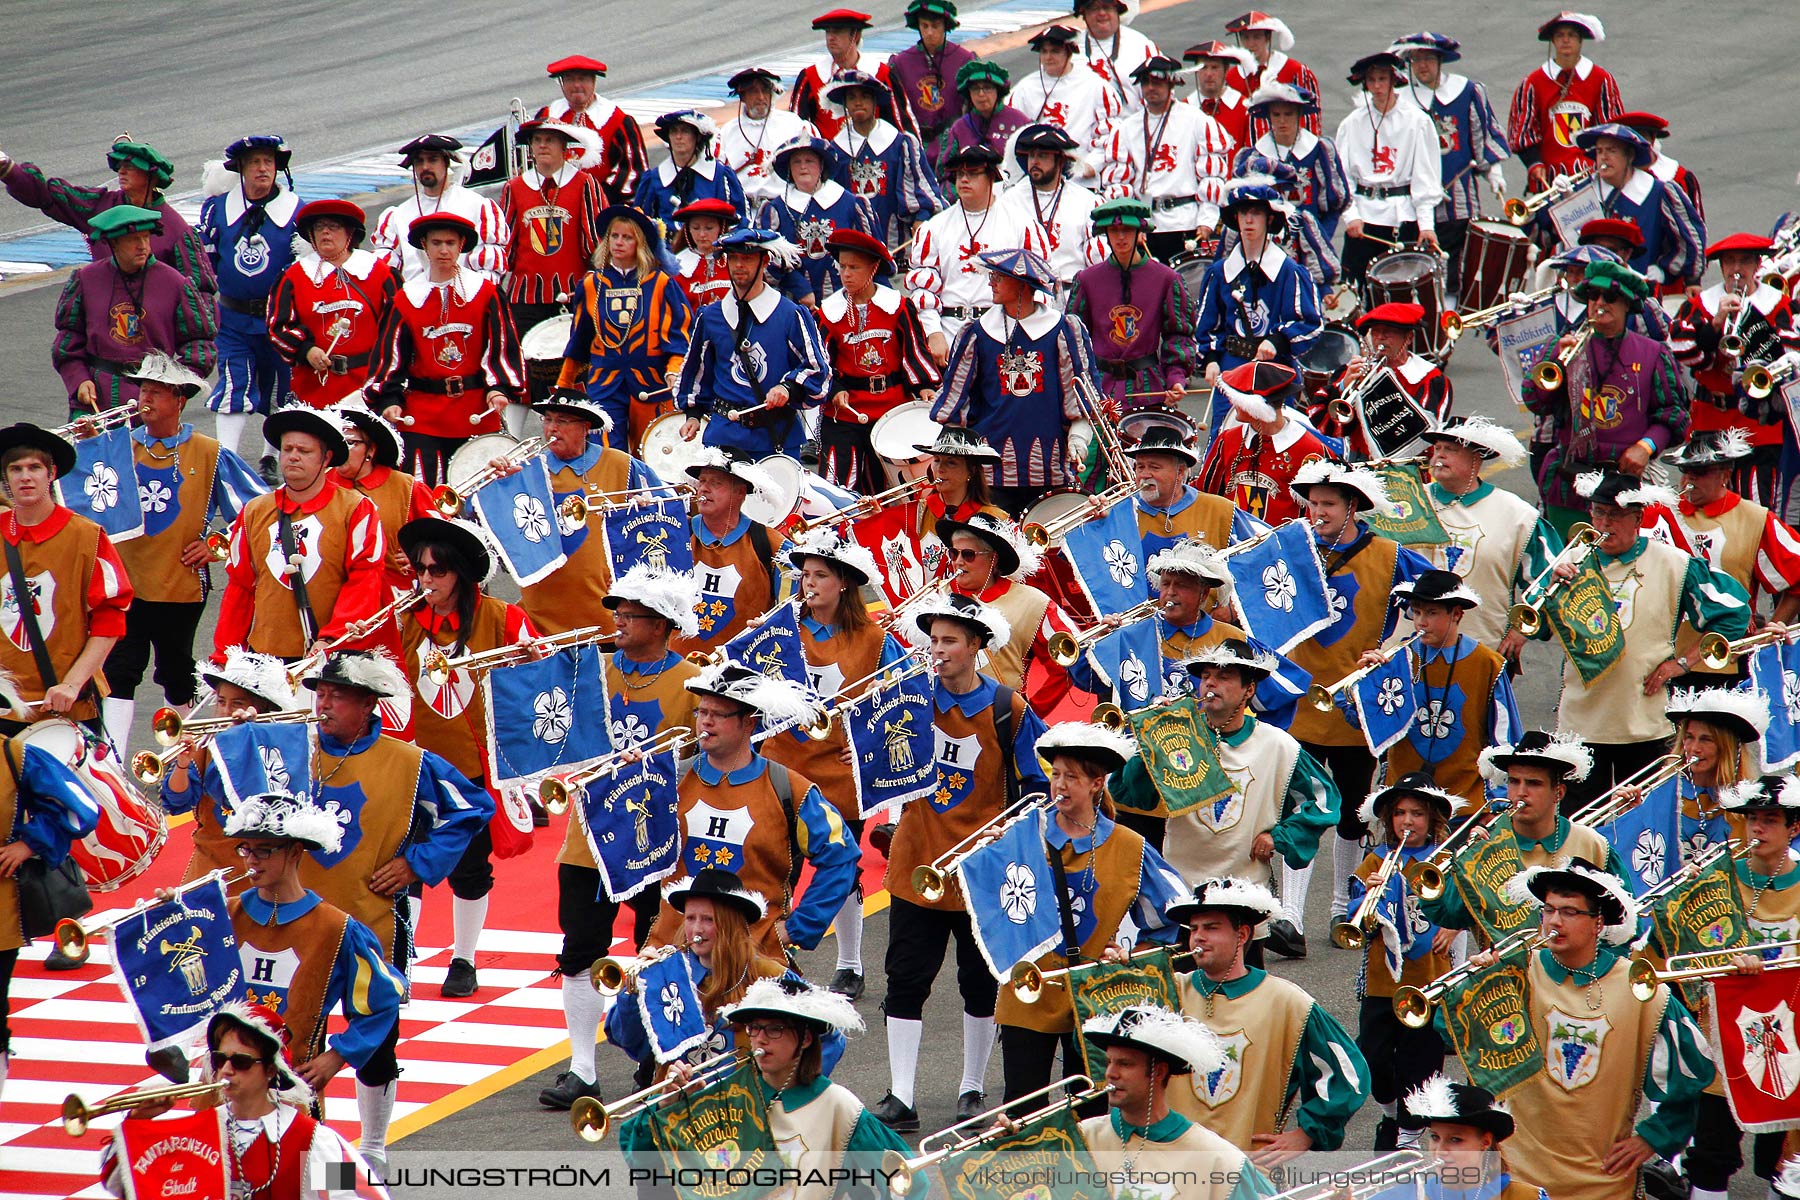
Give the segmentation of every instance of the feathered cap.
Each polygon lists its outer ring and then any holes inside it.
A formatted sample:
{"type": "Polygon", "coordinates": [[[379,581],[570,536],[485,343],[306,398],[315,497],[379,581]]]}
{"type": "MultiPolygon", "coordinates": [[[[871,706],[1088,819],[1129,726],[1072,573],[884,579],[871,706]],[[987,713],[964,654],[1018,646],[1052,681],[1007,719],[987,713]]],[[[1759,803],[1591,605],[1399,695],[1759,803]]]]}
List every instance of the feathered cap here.
{"type": "Polygon", "coordinates": [[[297,707],[297,698],[288,681],[285,664],[275,656],[246,650],[236,646],[226,649],[224,666],[204,665],[200,670],[204,681],[215,687],[222,682],[231,684],[253,695],[276,709],[291,709],[297,707]]]}
{"type": "Polygon", "coordinates": [[[1604,470],[1581,473],[1577,478],[1575,486],[1579,496],[1592,502],[1609,504],[1621,508],[1641,508],[1653,504],[1660,504],[1674,509],[1679,503],[1679,498],[1672,490],[1646,478],[1639,478],[1616,471],[1604,470]]]}
{"type": "Polygon", "coordinates": [[[1280,904],[1268,887],[1258,883],[1233,877],[1203,879],[1195,884],[1192,893],[1168,903],[1164,914],[1173,922],[1184,923],[1198,913],[1208,910],[1235,910],[1244,922],[1259,924],[1276,916],[1281,912],[1280,904]]]}
{"type": "Polygon", "coordinates": [[[728,659],[686,680],[684,686],[689,692],[714,696],[755,710],[765,725],[782,727],[811,722],[819,716],[819,704],[803,686],[785,678],[770,677],[728,659]]]}
{"type": "Polygon", "coordinates": [[[1248,419],[1273,422],[1279,409],[1302,389],[1301,375],[1292,367],[1275,361],[1250,361],[1226,371],[1218,378],[1217,389],[1222,391],[1233,409],[1248,419]]]}
{"type": "Polygon", "coordinates": [[[1254,683],[1274,673],[1279,664],[1275,654],[1243,639],[1227,637],[1184,660],[1182,664],[1190,675],[1198,676],[1204,667],[1234,668],[1248,675],[1254,683]]]}
{"type": "Polygon", "coordinates": [[[1423,572],[1415,579],[1395,585],[1391,590],[1391,600],[1409,605],[1431,603],[1458,606],[1468,611],[1482,606],[1480,598],[1467,584],[1462,577],[1450,571],[1432,569],[1423,572]]]}
{"type": "Polygon", "coordinates": [[[1101,1048],[1115,1046],[1130,1047],[1146,1051],[1169,1062],[1171,1075],[1208,1074],[1222,1067],[1226,1060],[1225,1048],[1219,1037],[1199,1021],[1157,1006],[1132,1005],[1115,1012],[1087,1019],[1082,1026],[1083,1038],[1101,1048]]]}
{"type": "Polygon", "coordinates": [[[1514,745],[1496,745],[1483,750],[1478,757],[1478,766],[1484,778],[1493,783],[1504,782],[1507,767],[1515,763],[1545,767],[1567,782],[1580,782],[1587,778],[1593,767],[1593,752],[1585,744],[1571,736],[1535,730],[1526,732],[1514,745]]]}
{"type": "Polygon", "coordinates": [[[721,1015],[732,1024],[743,1023],[754,1017],[778,1017],[802,1021],[823,1030],[834,1030],[845,1033],[862,1033],[865,1028],[864,1022],[852,1003],[845,997],[792,976],[758,979],[747,988],[741,1001],[724,1009],[721,1015]]]}
{"type": "Polygon", "coordinates": [[[1760,741],[1772,721],[1769,694],[1760,690],[1740,690],[1720,687],[1703,689],[1674,689],[1666,704],[1666,712],[1672,724],[1694,719],[1727,729],[1742,742],[1760,741]]]}
{"type": "Polygon", "coordinates": [[[152,352],[143,359],[136,369],[127,373],[124,378],[136,381],[160,383],[181,393],[190,399],[206,387],[205,379],[169,355],[159,352],[152,352]]]}
{"type": "Polygon", "coordinates": [[[1487,1090],[1473,1085],[1454,1082],[1442,1073],[1437,1073],[1409,1092],[1404,1099],[1406,1111],[1417,1120],[1468,1125],[1492,1133],[1497,1141],[1503,1141],[1513,1133],[1515,1124],[1510,1111],[1487,1090]]]}
{"type": "Polygon", "coordinates": [[[1367,826],[1374,823],[1401,798],[1412,797],[1424,800],[1447,819],[1465,807],[1465,800],[1437,786],[1430,775],[1423,772],[1408,772],[1393,784],[1373,791],[1364,800],[1358,811],[1357,819],[1367,826]]]}
{"type": "Polygon", "coordinates": [[[1743,428],[1734,427],[1729,429],[1691,433],[1684,444],[1665,456],[1667,462],[1683,471],[1693,470],[1702,471],[1717,467],[1727,467],[1751,457],[1753,450],[1747,433],[1743,428]]]}
{"type": "Polygon", "coordinates": [[[1138,754],[1138,745],[1134,737],[1122,731],[1114,731],[1100,724],[1083,721],[1063,721],[1052,726],[1037,741],[1038,756],[1047,762],[1062,754],[1095,764],[1108,774],[1117,771],[1138,754]]]}
{"type": "Polygon", "coordinates": [[[1605,40],[1604,26],[1598,16],[1571,10],[1565,10],[1559,12],[1540,26],[1538,32],[1538,41],[1549,41],[1557,25],[1568,25],[1574,27],[1588,39],[1597,42],[1605,40]]]}
{"type": "Polygon", "coordinates": [[[1234,588],[1233,580],[1223,556],[1197,535],[1174,543],[1150,557],[1147,567],[1147,575],[1158,575],[1167,572],[1194,576],[1218,591],[1217,599],[1222,600],[1230,597],[1234,588]]]}
{"type": "MultiPolygon", "coordinates": [[[[353,428],[362,433],[369,442],[377,465],[392,469],[399,467],[403,451],[403,442],[400,432],[382,416],[363,403],[352,400],[343,400],[324,409],[328,418],[336,422],[346,437],[353,428]]],[[[351,394],[360,398],[363,394],[359,391],[351,394]]]]}
{"type": "Polygon", "coordinates": [[[1577,856],[1562,867],[1539,866],[1529,867],[1506,883],[1505,895],[1510,904],[1521,905],[1532,899],[1543,902],[1550,890],[1574,892],[1586,896],[1598,906],[1605,929],[1603,939],[1609,945],[1626,945],[1634,939],[1638,931],[1638,904],[1618,877],[1577,856]]]}
{"type": "Polygon", "coordinates": [[[1268,80],[1258,86],[1247,101],[1247,107],[1255,115],[1259,109],[1266,111],[1268,106],[1279,103],[1295,105],[1302,114],[1318,112],[1318,102],[1313,90],[1290,83],[1268,80]]]}
{"type": "Polygon", "coordinates": [[[699,593],[694,573],[654,569],[641,562],[634,565],[614,581],[602,602],[607,609],[617,609],[622,602],[629,601],[642,605],[670,621],[681,636],[691,638],[698,634],[698,618],[694,606],[694,597],[699,593]]]}
{"type": "Polygon", "coordinates": [[[334,652],[315,673],[302,681],[307,688],[315,691],[321,683],[362,689],[379,697],[392,699],[406,695],[410,686],[402,670],[388,652],[379,649],[334,652]]]}
{"type": "Polygon", "coordinates": [[[226,1031],[234,1026],[260,1043],[273,1065],[275,1099],[300,1108],[309,1105],[313,1097],[312,1088],[294,1071],[290,1056],[291,1031],[283,1018],[271,1008],[235,1000],[224,1005],[211,1016],[207,1024],[207,1043],[209,1050],[219,1046],[226,1031]]]}
{"type": "Polygon", "coordinates": [[[1034,575],[1042,564],[1042,551],[1027,541],[1018,526],[1009,521],[986,512],[975,512],[966,522],[939,518],[935,527],[935,534],[945,546],[950,546],[953,535],[961,533],[976,537],[991,547],[996,553],[996,576],[1022,581],[1034,575]]]}
{"type": "Polygon", "coordinates": [[[691,876],[670,882],[662,890],[663,900],[678,912],[684,912],[688,899],[698,897],[728,904],[736,908],[751,925],[759,922],[768,911],[767,899],[760,893],[745,887],[740,877],[731,871],[708,867],[691,876]]]}
{"type": "Polygon", "coordinates": [[[880,570],[869,550],[854,539],[846,538],[833,528],[823,527],[806,533],[793,541],[786,555],[789,562],[796,571],[802,568],[806,558],[819,558],[831,563],[842,573],[848,574],[856,587],[864,586],[883,578],[880,570]]]}
{"type": "Polygon", "coordinates": [[[1717,797],[1717,805],[1721,810],[1741,813],[1757,810],[1777,810],[1791,815],[1800,814],[1800,777],[1766,775],[1756,779],[1743,781],[1722,790],[1717,797]]]}
{"type": "Polygon", "coordinates": [[[790,268],[797,265],[802,257],[800,249],[775,230],[741,225],[732,229],[719,238],[716,244],[719,249],[728,253],[759,253],[767,256],[780,266],[790,268]]]}
{"type": "Polygon", "coordinates": [[[1483,459],[1499,461],[1506,466],[1516,466],[1524,462],[1527,456],[1525,448],[1515,435],[1498,423],[1485,416],[1454,416],[1439,428],[1427,431],[1419,436],[1428,443],[1453,442],[1470,447],[1478,451],[1483,459]]]}
{"type": "Polygon", "coordinates": [[[773,496],[779,491],[778,485],[759,465],[738,451],[718,446],[705,446],[690,455],[691,460],[685,472],[697,480],[702,470],[708,468],[716,469],[746,484],[752,495],[773,496]]]}
{"type": "Polygon", "coordinates": [[[1316,459],[1303,465],[1296,474],[1290,486],[1290,493],[1297,502],[1307,502],[1311,487],[1322,484],[1350,490],[1360,498],[1360,511],[1391,519],[1399,516],[1399,509],[1389,497],[1386,485],[1381,476],[1367,467],[1343,465],[1323,459],[1316,459]]]}
{"type": "Polygon", "coordinates": [[[1253,10],[1231,20],[1225,26],[1226,32],[1236,35],[1249,31],[1268,32],[1271,36],[1271,44],[1275,50],[1285,54],[1295,46],[1295,38],[1288,25],[1283,21],[1266,12],[1253,10]]]}
{"type": "Polygon", "coordinates": [[[718,132],[717,125],[710,116],[696,109],[682,109],[663,114],[655,119],[654,126],[658,136],[667,142],[675,125],[685,125],[694,131],[702,143],[708,143],[715,139],[718,132]]]}
{"type": "Polygon", "coordinates": [[[981,603],[973,598],[952,593],[939,593],[906,608],[914,619],[901,627],[903,632],[914,645],[928,645],[932,622],[946,617],[960,623],[986,638],[982,648],[1002,647],[1010,642],[1012,631],[1007,618],[995,607],[981,603]]]}
{"type": "Polygon", "coordinates": [[[230,839],[261,839],[298,841],[327,854],[336,854],[342,846],[343,828],[329,813],[315,805],[310,797],[282,791],[255,794],[240,799],[224,820],[224,835],[230,839]]]}
{"type": "Polygon", "coordinates": [[[552,412],[570,416],[589,423],[589,437],[610,433],[613,427],[612,417],[581,388],[569,388],[555,387],[542,399],[533,402],[530,407],[540,413],[552,412]]]}

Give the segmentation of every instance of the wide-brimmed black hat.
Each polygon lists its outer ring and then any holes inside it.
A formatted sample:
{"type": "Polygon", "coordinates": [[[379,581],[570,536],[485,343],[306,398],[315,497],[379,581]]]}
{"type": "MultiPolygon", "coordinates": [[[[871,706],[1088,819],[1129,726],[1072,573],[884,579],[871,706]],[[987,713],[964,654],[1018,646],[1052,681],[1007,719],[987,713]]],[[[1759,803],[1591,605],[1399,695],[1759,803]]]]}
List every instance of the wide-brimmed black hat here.
{"type": "Polygon", "coordinates": [[[314,692],[322,684],[358,689],[375,696],[393,699],[406,694],[410,684],[391,656],[379,650],[341,651],[329,655],[323,665],[301,682],[314,692]]]}
{"type": "Polygon", "coordinates": [[[1459,607],[1469,611],[1481,606],[1480,598],[1466,583],[1462,577],[1451,571],[1431,569],[1423,572],[1415,579],[1393,586],[1391,598],[1409,604],[1435,603],[1459,607]]]}
{"type": "Polygon", "coordinates": [[[1405,1109],[1414,1119],[1428,1122],[1465,1125],[1491,1133],[1497,1141],[1503,1141],[1514,1133],[1515,1121],[1509,1111],[1498,1106],[1492,1093],[1478,1086],[1455,1082],[1439,1072],[1409,1092],[1404,1099],[1405,1109]]]}
{"type": "Polygon", "coordinates": [[[675,882],[664,890],[663,899],[678,912],[684,912],[687,901],[695,896],[734,907],[751,925],[761,920],[767,911],[767,901],[761,894],[747,888],[736,873],[716,868],[703,868],[692,876],[675,882]]]}
{"type": "Polygon", "coordinates": [[[945,425],[941,430],[936,440],[930,444],[916,443],[913,448],[924,454],[963,458],[979,461],[999,462],[1002,455],[975,430],[963,426],[945,425]]]}
{"type": "Polygon", "coordinates": [[[949,546],[954,535],[960,533],[975,537],[991,547],[996,553],[995,578],[1008,577],[1018,570],[1022,563],[1021,553],[1006,523],[988,513],[976,512],[965,521],[942,518],[937,521],[934,530],[938,538],[945,546],[949,546]]]}
{"type": "Polygon", "coordinates": [[[427,544],[443,544],[453,546],[468,564],[477,584],[484,584],[491,579],[495,564],[494,557],[486,538],[474,524],[464,521],[433,516],[413,519],[402,525],[395,535],[409,561],[416,561],[418,549],[427,544]]]}
{"type": "Polygon", "coordinates": [[[317,438],[325,448],[332,466],[343,463],[348,458],[348,447],[338,426],[321,412],[304,406],[294,406],[279,410],[266,418],[262,425],[262,437],[269,445],[279,448],[281,437],[287,432],[299,432],[317,438]]]}
{"type": "Polygon", "coordinates": [[[0,454],[15,447],[32,447],[50,455],[58,479],[66,476],[76,467],[77,453],[71,443],[52,431],[26,422],[19,422],[0,430],[0,454]]]}
{"type": "Polygon", "coordinates": [[[458,151],[463,148],[463,143],[458,139],[450,135],[437,133],[427,133],[414,138],[400,147],[401,165],[409,167],[420,153],[433,152],[441,154],[448,159],[454,160],[458,151]]]}
{"type": "Polygon", "coordinates": [[[1136,443],[1125,448],[1124,452],[1128,458],[1147,453],[1157,453],[1175,456],[1183,459],[1191,465],[1198,465],[1200,458],[1199,452],[1189,443],[1178,428],[1168,424],[1161,424],[1148,427],[1136,443]]]}
{"type": "Polygon", "coordinates": [[[1605,925],[1613,930],[1630,925],[1634,934],[1638,907],[1619,878],[1581,857],[1573,857],[1562,867],[1529,867],[1508,885],[1511,892],[1524,891],[1541,903],[1554,891],[1582,895],[1595,904],[1605,925]]]}

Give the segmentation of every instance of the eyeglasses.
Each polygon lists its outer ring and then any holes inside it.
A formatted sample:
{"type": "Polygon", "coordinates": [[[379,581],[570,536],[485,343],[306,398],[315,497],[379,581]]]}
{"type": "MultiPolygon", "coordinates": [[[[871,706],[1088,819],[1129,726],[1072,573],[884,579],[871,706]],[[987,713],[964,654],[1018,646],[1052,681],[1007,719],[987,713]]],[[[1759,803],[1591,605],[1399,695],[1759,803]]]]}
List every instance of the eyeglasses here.
{"type": "Polygon", "coordinates": [[[256,846],[241,842],[235,849],[240,858],[261,862],[266,861],[275,854],[287,849],[288,845],[268,845],[256,846]]]}
{"type": "Polygon", "coordinates": [[[214,1050],[210,1055],[211,1068],[216,1072],[222,1069],[228,1063],[236,1072],[246,1072],[259,1065],[268,1065],[269,1060],[251,1054],[241,1053],[230,1054],[214,1050]]]}
{"type": "Polygon", "coordinates": [[[1541,913],[1545,916],[1555,915],[1565,919],[1571,919],[1583,917],[1593,918],[1599,915],[1596,911],[1564,906],[1555,906],[1546,904],[1541,907],[1541,913]]]}
{"type": "Polygon", "coordinates": [[[768,1022],[754,1021],[746,1024],[746,1031],[749,1036],[755,1037],[781,1038],[793,1032],[793,1027],[785,1022],[768,1022]]]}
{"type": "Polygon", "coordinates": [[[987,550],[963,548],[953,548],[947,551],[948,557],[955,561],[964,562],[976,561],[983,558],[992,556],[996,553],[991,550],[987,550]]]}

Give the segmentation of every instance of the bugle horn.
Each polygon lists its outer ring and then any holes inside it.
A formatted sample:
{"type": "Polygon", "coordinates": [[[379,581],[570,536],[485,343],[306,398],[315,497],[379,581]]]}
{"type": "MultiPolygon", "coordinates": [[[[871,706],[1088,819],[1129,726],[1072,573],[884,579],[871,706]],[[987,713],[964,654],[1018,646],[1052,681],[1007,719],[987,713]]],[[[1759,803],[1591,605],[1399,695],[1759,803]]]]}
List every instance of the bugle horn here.
{"type": "MultiPolygon", "coordinates": [[[[1493,964],[1478,965],[1471,959],[1421,987],[1402,985],[1394,994],[1392,1005],[1397,1018],[1409,1028],[1423,1028],[1431,1022],[1433,1010],[1447,992],[1493,964]]],[[[1513,932],[1490,948],[1503,959],[1516,951],[1532,951],[1548,943],[1554,937],[1551,932],[1535,928],[1527,928],[1513,932]]]]}
{"type": "Polygon", "coordinates": [[[1011,821],[1048,806],[1052,801],[1048,795],[1033,794],[1016,801],[980,827],[964,837],[930,863],[915,867],[910,877],[914,890],[928,903],[935,903],[945,895],[948,878],[958,864],[973,851],[980,840],[991,831],[1005,828],[1011,821]]]}
{"type": "Polygon", "coordinates": [[[544,451],[550,445],[547,438],[536,436],[519,442],[497,457],[505,464],[503,468],[494,466],[492,462],[484,465],[462,480],[438,486],[432,493],[432,504],[439,514],[446,517],[454,517],[473,494],[544,451]]]}
{"type": "Polygon", "coordinates": [[[1331,930],[1331,942],[1340,949],[1361,949],[1378,930],[1377,908],[1389,883],[1400,870],[1405,845],[1404,840],[1394,846],[1382,862],[1356,909],[1346,920],[1336,923],[1331,930]]]}
{"type": "Polygon", "coordinates": [[[978,1114],[964,1119],[922,1139],[918,1147],[919,1153],[910,1157],[898,1150],[889,1150],[883,1155],[882,1172],[888,1176],[890,1190],[895,1197],[903,1197],[910,1193],[915,1178],[922,1172],[952,1156],[977,1146],[1012,1134],[1020,1127],[1105,1094],[1111,1090],[1109,1085],[1096,1083],[1086,1075],[1071,1075],[978,1114]],[[1064,1098],[1011,1121],[1011,1126],[995,1121],[1005,1112],[1037,1098],[1057,1092],[1066,1093],[1064,1098]],[[962,1131],[972,1128],[978,1131],[964,1136],[962,1131]]]}
{"type": "Polygon", "coordinates": [[[1730,640],[1715,631],[1703,634],[1696,648],[1701,662],[1710,669],[1721,670],[1728,668],[1739,658],[1766,646],[1792,643],[1800,633],[1800,627],[1783,631],[1766,629],[1736,640],[1730,640]]]}
{"type": "Polygon", "coordinates": [[[319,668],[331,654],[348,644],[366,637],[389,618],[423,601],[425,593],[422,585],[417,585],[409,591],[397,597],[365,618],[351,622],[344,632],[338,635],[317,650],[297,661],[287,669],[286,678],[291,689],[299,689],[306,677],[319,668]]]}
{"type": "Polygon", "coordinates": [[[1588,182],[1592,174],[1591,169],[1585,169],[1574,174],[1558,176],[1547,186],[1538,192],[1521,197],[1508,198],[1502,207],[1506,220],[1513,225],[1521,227],[1527,224],[1539,210],[1563,196],[1571,193],[1588,182]]]}
{"type": "Polygon", "coordinates": [[[49,431],[66,440],[80,440],[95,436],[114,427],[127,424],[136,418],[140,412],[136,400],[131,402],[83,416],[49,431]]]}
{"type": "MultiPolygon", "coordinates": [[[[1087,970],[1106,964],[1104,960],[1082,961],[1047,970],[1028,960],[1016,963],[1010,974],[1008,984],[1019,1002],[1030,1005],[1038,1003],[1047,987],[1066,987],[1068,978],[1075,972],[1087,970]]],[[[1161,954],[1174,952],[1171,946],[1151,946],[1136,951],[1122,961],[1134,962],[1161,954]]]]}
{"type": "Polygon", "coordinates": [[[1464,332],[1493,324],[1516,311],[1521,311],[1553,296],[1561,288],[1558,283],[1530,292],[1513,295],[1491,306],[1462,314],[1453,311],[1445,312],[1440,321],[1440,327],[1453,342],[1464,332]]]}
{"type": "Polygon", "coordinates": [[[440,687],[447,683],[454,671],[463,670],[477,676],[501,667],[514,665],[560,651],[609,642],[615,636],[598,626],[588,626],[556,634],[546,635],[526,643],[506,645],[492,649],[467,653],[453,658],[446,655],[434,646],[421,656],[421,672],[440,687]]]}
{"type": "Polygon", "coordinates": [[[224,1081],[196,1082],[122,1092],[88,1106],[77,1094],[69,1094],[62,1103],[61,1115],[64,1132],[71,1137],[83,1137],[94,1118],[116,1112],[124,1111],[149,1103],[174,1100],[223,1092],[224,1081]]]}
{"type": "Polygon", "coordinates": [[[248,878],[251,872],[243,868],[220,868],[174,889],[168,900],[142,900],[129,910],[106,918],[88,926],[83,925],[76,919],[64,918],[56,923],[53,933],[56,947],[75,962],[85,962],[90,955],[89,942],[95,937],[133,916],[158,905],[175,901],[186,892],[218,881],[228,886],[248,878]]]}
{"type": "Polygon", "coordinates": [[[1165,606],[1163,601],[1152,599],[1141,602],[1120,614],[1116,620],[1103,621],[1074,634],[1058,631],[1047,640],[1047,647],[1052,660],[1060,666],[1067,667],[1078,661],[1084,651],[1098,641],[1122,627],[1158,614],[1165,606]]]}
{"type": "Polygon", "coordinates": [[[677,754],[695,740],[693,732],[686,728],[674,728],[663,731],[645,745],[619,750],[604,756],[581,770],[547,776],[539,785],[539,800],[550,814],[560,815],[568,810],[576,794],[593,781],[619,772],[626,764],[624,755],[635,752],[645,758],[670,751],[677,754]]]}
{"type": "Polygon", "coordinates": [[[1727,358],[1735,360],[1741,358],[1747,349],[1747,343],[1741,330],[1752,306],[1749,301],[1749,292],[1754,285],[1743,286],[1741,274],[1734,273],[1725,285],[1725,295],[1737,298],[1743,302],[1726,320],[1718,345],[1720,354],[1727,358]]]}
{"type": "Polygon", "coordinates": [[[603,1141],[614,1123],[658,1102],[666,1095],[686,1088],[704,1086],[708,1081],[704,1077],[710,1071],[739,1057],[733,1049],[714,1056],[694,1066],[692,1077],[684,1081],[670,1076],[648,1087],[608,1104],[587,1096],[578,1098],[570,1111],[571,1127],[582,1140],[592,1143],[603,1141]]]}
{"type": "Polygon", "coordinates": [[[285,709],[255,714],[246,718],[219,717],[187,721],[175,708],[165,707],[157,710],[152,717],[153,733],[158,744],[164,747],[173,747],[183,739],[209,739],[238,724],[310,724],[320,719],[312,709],[285,709]]]}
{"type": "Polygon", "coordinates": [[[848,707],[872,692],[878,692],[932,672],[935,667],[928,661],[918,661],[901,668],[898,662],[882,668],[840,689],[837,695],[821,709],[817,718],[805,728],[806,736],[815,741],[823,741],[830,738],[834,723],[848,707]]]}
{"type": "Polygon", "coordinates": [[[1531,374],[1532,381],[1540,390],[1553,391],[1563,386],[1567,368],[1583,351],[1593,332],[1591,324],[1584,321],[1575,334],[1575,341],[1567,349],[1546,356],[1533,367],[1531,374]]]}
{"type": "Polygon", "coordinates": [[[230,556],[230,533],[224,530],[211,530],[205,534],[204,545],[210,562],[226,562],[230,556]]]}
{"type": "Polygon", "coordinates": [[[558,506],[559,515],[568,522],[585,522],[596,516],[679,498],[691,498],[696,491],[693,484],[657,484],[646,487],[615,492],[593,491],[571,495],[558,506]]]}
{"type": "Polygon", "coordinates": [[[638,977],[646,969],[680,951],[682,946],[669,945],[652,949],[630,958],[606,957],[598,960],[590,967],[589,978],[596,991],[609,997],[635,989],[638,977]]]}
{"type": "Polygon", "coordinates": [[[1411,647],[1422,635],[1416,632],[1384,654],[1381,663],[1358,669],[1329,686],[1315,684],[1308,688],[1307,701],[1315,710],[1329,713],[1336,707],[1336,696],[1345,694],[1366,676],[1384,666],[1394,658],[1411,647]]]}
{"type": "Polygon", "coordinates": [[[1600,533],[1586,522],[1576,522],[1570,529],[1567,545],[1525,589],[1522,594],[1525,598],[1509,608],[1509,625],[1528,637],[1535,635],[1541,627],[1543,607],[1549,596],[1559,584],[1554,574],[1556,568],[1564,562],[1571,550],[1579,550],[1578,555],[1565,561],[1578,562],[1602,539],[1600,533]]]}

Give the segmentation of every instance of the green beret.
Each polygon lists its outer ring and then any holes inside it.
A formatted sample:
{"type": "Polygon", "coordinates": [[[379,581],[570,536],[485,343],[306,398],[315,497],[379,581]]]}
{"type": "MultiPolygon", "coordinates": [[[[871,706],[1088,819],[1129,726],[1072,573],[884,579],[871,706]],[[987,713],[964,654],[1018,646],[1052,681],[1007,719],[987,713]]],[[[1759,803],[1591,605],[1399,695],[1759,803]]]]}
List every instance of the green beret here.
{"type": "Polygon", "coordinates": [[[991,83],[1004,95],[1010,90],[1010,77],[1005,68],[998,63],[988,59],[976,59],[964,64],[957,73],[955,86],[958,93],[965,92],[975,83],[991,83]]]}
{"type": "Polygon", "coordinates": [[[946,21],[948,29],[956,29],[958,24],[956,5],[950,0],[912,0],[905,13],[905,23],[909,27],[917,30],[919,17],[935,17],[946,21]]]}
{"type": "Polygon", "coordinates": [[[1145,230],[1150,229],[1151,209],[1143,201],[1127,197],[1110,200],[1095,206],[1090,213],[1091,225],[1097,230],[1105,226],[1117,224],[1145,230]]]}
{"type": "Polygon", "coordinates": [[[107,155],[108,168],[116,171],[123,165],[127,164],[138,167],[150,175],[156,188],[165,188],[172,182],[174,171],[172,162],[148,144],[124,139],[120,139],[111,146],[107,155]]]}
{"type": "Polygon", "coordinates": [[[1582,283],[1575,288],[1577,298],[1584,300],[1600,296],[1625,299],[1635,303],[1643,301],[1650,293],[1651,285],[1648,279],[1625,264],[1606,261],[1595,261],[1587,264],[1582,283]]]}
{"type": "Polygon", "coordinates": [[[98,239],[111,239],[135,232],[160,233],[163,220],[159,212],[133,205],[123,204],[99,212],[89,219],[90,237],[98,239]]]}

